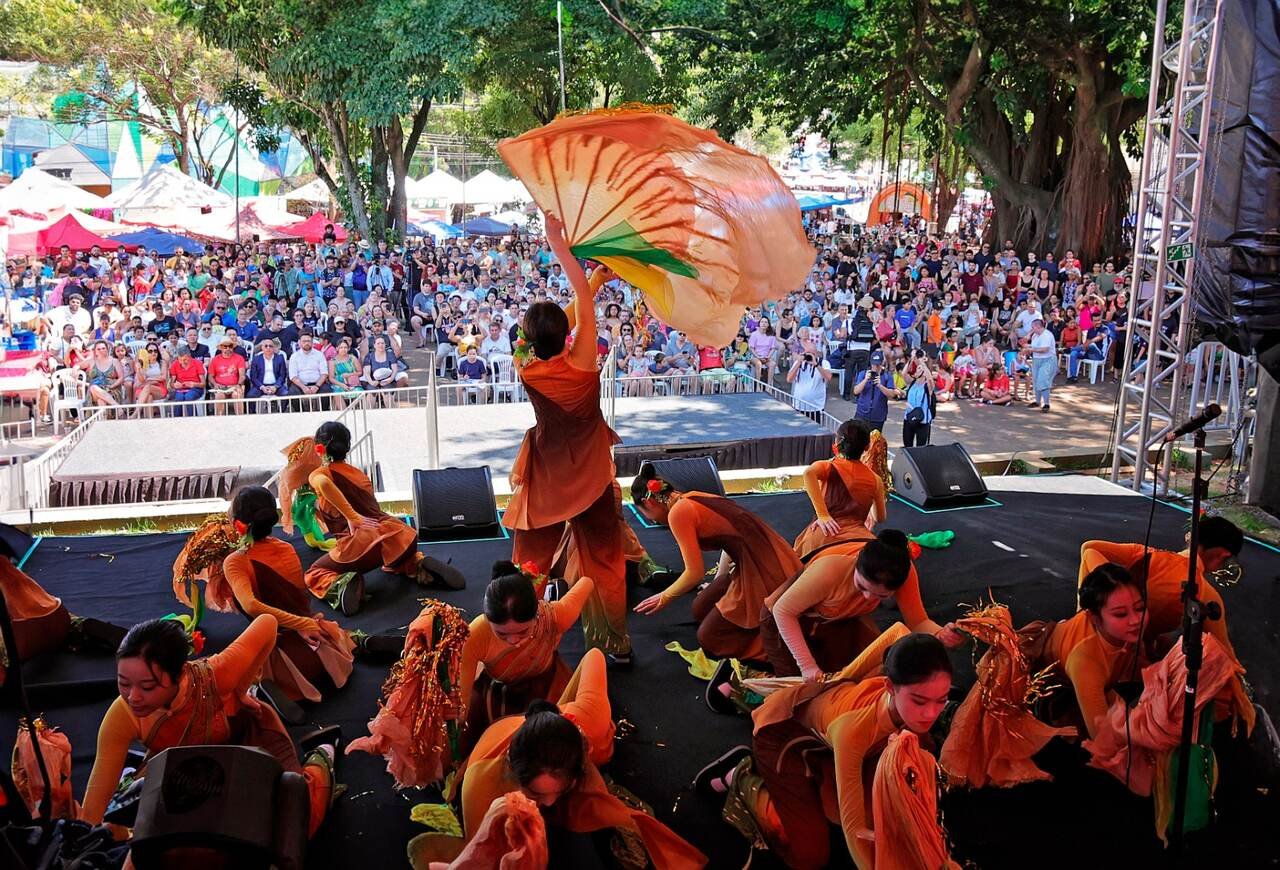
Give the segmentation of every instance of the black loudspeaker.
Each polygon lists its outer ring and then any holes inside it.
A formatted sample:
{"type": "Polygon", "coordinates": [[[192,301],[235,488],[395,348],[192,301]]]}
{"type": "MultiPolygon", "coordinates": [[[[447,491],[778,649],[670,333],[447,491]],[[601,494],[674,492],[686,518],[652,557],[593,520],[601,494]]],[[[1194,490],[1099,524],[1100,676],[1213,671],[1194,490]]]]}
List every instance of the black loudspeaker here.
{"type": "Polygon", "coordinates": [[[434,541],[487,536],[498,532],[498,516],[490,468],[484,466],[464,468],[451,467],[435,470],[413,470],[413,498],[419,539],[434,541]]]}
{"type": "Polygon", "coordinates": [[[34,537],[16,527],[0,521],[0,556],[6,556],[16,565],[27,553],[34,544],[34,537]]]}
{"type": "Polygon", "coordinates": [[[710,457],[698,457],[655,460],[650,461],[657,475],[670,483],[674,489],[683,492],[695,491],[724,496],[725,492],[715,461],[710,457]]]}
{"type": "Polygon", "coordinates": [[[309,813],[307,784],[300,774],[284,772],[278,759],[258,749],[244,746],[211,745],[175,747],[160,753],[148,762],[131,845],[132,862],[140,870],[173,866],[176,861],[189,868],[295,868],[301,870],[306,854],[309,813]]]}
{"type": "Polygon", "coordinates": [[[934,445],[902,448],[897,451],[891,467],[896,495],[925,508],[940,508],[979,503],[987,499],[987,488],[963,445],[955,443],[948,445],[934,445]]]}

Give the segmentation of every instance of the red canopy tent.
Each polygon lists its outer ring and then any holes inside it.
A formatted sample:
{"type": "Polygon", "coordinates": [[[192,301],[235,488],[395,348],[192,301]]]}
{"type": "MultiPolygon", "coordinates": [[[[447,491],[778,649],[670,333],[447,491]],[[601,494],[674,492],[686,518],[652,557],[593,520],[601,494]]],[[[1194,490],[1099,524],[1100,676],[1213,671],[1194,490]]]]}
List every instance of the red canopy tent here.
{"type": "Polygon", "coordinates": [[[51,250],[57,250],[65,244],[74,252],[87,251],[96,245],[105,250],[114,249],[114,243],[97,235],[87,229],[75,219],[74,214],[69,214],[60,220],[38,232],[36,238],[37,253],[43,254],[51,250]]]}
{"type": "Polygon", "coordinates": [[[322,211],[316,211],[306,219],[283,228],[291,233],[301,235],[304,241],[310,244],[318,244],[322,242],[326,226],[332,225],[338,243],[344,243],[348,236],[347,230],[339,224],[330,220],[322,211]]]}

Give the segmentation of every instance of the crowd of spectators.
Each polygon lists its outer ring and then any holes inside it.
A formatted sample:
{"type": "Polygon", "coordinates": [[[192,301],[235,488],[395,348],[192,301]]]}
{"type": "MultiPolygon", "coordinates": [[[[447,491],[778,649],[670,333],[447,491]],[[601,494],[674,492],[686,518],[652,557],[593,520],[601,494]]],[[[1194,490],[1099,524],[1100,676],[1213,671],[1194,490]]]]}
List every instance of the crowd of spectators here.
{"type": "MultiPolygon", "coordinates": [[[[7,277],[15,292],[36,295],[45,311],[35,326],[44,352],[39,368],[49,377],[37,410],[49,421],[48,398],[60,369],[84,373],[90,404],[130,406],[134,415],[146,415],[165,402],[174,414],[193,413],[208,399],[205,413],[234,413],[315,405],[342,407],[353,393],[409,385],[406,346],[433,351],[439,376],[454,381],[463,401],[487,402],[514,386],[511,361],[523,312],[535,301],[570,302],[568,278],[540,238],[519,235],[504,239],[425,240],[404,249],[384,243],[213,245],[198,257],[179,250],[168,256],[125,246],[76,254],[66,248],[38,262],[11,262],[7,277]]],[[[1085,362],[1102,363],[1124,347],[1127,278],[1121,262],[1083,264],[1068,250],[1062,258],[980,242],[981,221],[971,214],[956,234],[931,235],[917,218],[867,229],[830,214],[808,214],[804,223],[817,253],[810,277],[782,300],[747,310],[735,339],[723,348],[700,346],[650,315],[640,294],[621,280],[605,285],[597,299],[601,363],[615,368],[624,395],[723,391],[761,382],[789,390],[798,409],[820,412],[832,391],[856,405],[858,417],[882,427],[892,402],[901,402],[906,443],[927,443],[938,400],[957,399],[1001,406],[1023,401],[1049,409],[1048,385],[1062,365],[1069,383],[1078,379],[1085,362]]]]}

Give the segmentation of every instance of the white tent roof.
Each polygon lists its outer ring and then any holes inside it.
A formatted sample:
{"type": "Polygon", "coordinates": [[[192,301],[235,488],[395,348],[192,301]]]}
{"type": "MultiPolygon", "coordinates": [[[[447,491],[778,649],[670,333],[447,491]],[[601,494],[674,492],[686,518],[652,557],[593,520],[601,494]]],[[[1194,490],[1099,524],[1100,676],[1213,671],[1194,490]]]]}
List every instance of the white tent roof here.
{"type": "Polygon", "coordinates": [[[465,183],[460,202],[464,201],[468,204],[498,204],[507,202],[512,200],[512,192],[509,179],[505,179],[486,169],[465,183]]]}
{"type": "Polygon", "coordinates": [[[523,184],[518,178],[513,178],[507,181],[508,195],[508,201],[515,202],[533,202],[532,198],[523,184]]]}
{"type": "Polygon", "coordinates": [[[102,169],[73,144],[67,143],[35,154],[35,165],[41,170],[77,186],[111,186],[111,176],[102,169]]]}
{"type": "Polygon", "coordinates": [[[530,215],[520,211],[505,211],[490,215],[492,219],[500,223],[508,224],[523,227],[530,221],[530,215]]]}
{"type": "Polygon", "coordinates": [[[45,213],[59,209],[93,209],[106,207],[104,199],[35,167],[29,167],[11,184],[0,191],[0,211],[20,209],[45,213]]]}
{"type": "Polygon", "coordinates": [[[196,208],[225,206],[233,203],[230,196],[207,185],[188,175],[171,165],[157,163],[135,182],[111,194],[105,201],[110,208],[125,210],[192,207],[196,208]]]}
{"type": "Polygon", "coordinates": [[[443,200],[449,202],[461,201],[462,195],[462,181],[441,169],[437,169],[417,181],[411,181],[408,185],[409,198],[417,200],[443,200]]]}
{"type": "MultiPolygon", "coordinates": [[[[330,199],[329,189],[322,179],[318,178],[284,195],[284,199],[290,201],[303,201],[313,203],[328,203],[330,199]]],[[[412,183],[409,189],[412,193],[412,183]]]]}

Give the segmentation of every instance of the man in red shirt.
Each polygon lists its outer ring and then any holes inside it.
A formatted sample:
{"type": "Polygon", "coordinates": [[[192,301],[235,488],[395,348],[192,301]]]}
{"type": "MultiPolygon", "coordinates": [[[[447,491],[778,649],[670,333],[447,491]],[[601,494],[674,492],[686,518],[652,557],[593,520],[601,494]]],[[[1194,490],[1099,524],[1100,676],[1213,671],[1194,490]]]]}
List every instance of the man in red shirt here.
{"type": "MultiPolygon", "coordinates": [[[[208,362],[209,388],[209,396],[213,399],[241,399],[244,395],[244,385],[247,365],[244,357],[235,352],[235,339],[225,336],[218,345],[219,353],[208,362]]],[[[220,415],[225,413],[227,408],[231,408],[233,413],[243,413],[243,403],[228,404],[214,403],[214,413],[220,415]]]]}

